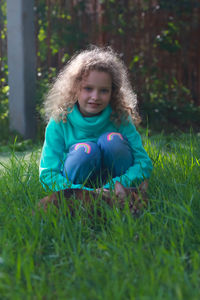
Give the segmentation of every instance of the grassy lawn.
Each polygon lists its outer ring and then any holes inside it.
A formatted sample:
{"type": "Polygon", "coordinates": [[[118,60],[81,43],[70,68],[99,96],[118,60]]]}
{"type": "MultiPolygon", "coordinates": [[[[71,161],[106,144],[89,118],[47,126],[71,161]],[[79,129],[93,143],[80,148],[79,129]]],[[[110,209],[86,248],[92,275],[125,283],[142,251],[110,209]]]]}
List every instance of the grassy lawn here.
{"type": "Polygon", "coordinates": [[[200,137],[192,134],[182,134],[177,137],[172,135],[164,136],[160,135],[144,138],[145,146],[154,164],[154,170],[149,183],[149,205],[139,218],[133,218],[126,209],[121,212],[117,209],[104,208],[104,215],[107,219],[94,215],[93,219],[87,218],[87,212],[77,210],[75,217],[66,216],[62,210],[57,214],[54,208],[50,208],[46,214],[36,213],[32,214],[39,199],[46,195],[39,183],[38,176],[38,163],[40,148],[34,150],[27,155],[19,155],[14,151],[5,159],[6,155],[0,154],[1,167],[0,172],[0,299],[78,299],[115,299],[145,299],[200,299],[200,158],[200,137]]]}

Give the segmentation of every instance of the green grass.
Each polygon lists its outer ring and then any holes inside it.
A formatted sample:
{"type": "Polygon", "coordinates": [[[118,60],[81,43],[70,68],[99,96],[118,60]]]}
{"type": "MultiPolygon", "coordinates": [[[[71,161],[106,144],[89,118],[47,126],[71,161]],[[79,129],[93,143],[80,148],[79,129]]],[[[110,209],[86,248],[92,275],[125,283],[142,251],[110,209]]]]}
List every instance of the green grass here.
{"type": "Polygon", "coordinates": [[[50,208],[46,215],[38,212],[32,214],[39,199],[46,195],[38,181],[38,166],[39,150],[33,151],[31,156],[19,156],[13,151],[8,161],[3,160],[0,178],[0,299],[90,299],[138,299],[194,299],[200,299],[200,150],[200,136],[191,134],[183,134],[177,137],[173,135],[165,136],[159,135],[144,139],[146,148],[154,163],[154,169],[149,184],[149,205],[139,218],[133,218],[127,210],[121,212],[117,209],[103,208],[106,220],[96,215],[92,219],[87,217],[87,213],[77,209],[76,217],[66,217],[61,209],[57,215],[55,209],[50,208]]]}

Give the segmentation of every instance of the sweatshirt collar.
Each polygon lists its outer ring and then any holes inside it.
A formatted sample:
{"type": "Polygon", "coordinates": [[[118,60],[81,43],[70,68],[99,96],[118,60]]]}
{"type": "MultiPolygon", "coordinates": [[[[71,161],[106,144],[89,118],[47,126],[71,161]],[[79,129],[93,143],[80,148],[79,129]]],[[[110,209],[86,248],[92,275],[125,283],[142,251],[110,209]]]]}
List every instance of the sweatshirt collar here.
{"type": "Polygon", "coordinates": [[[75,128],[76,126],[84,131],[91,132],[97,131],[101,131],[103,127],[105,127],[110,121],[111,110],[112,111],[110,104],[99,114],[95,116],[89,117],[83,117],[78,108],[77,104],[75,104],[72,112],[67,115],[67,118],[75,128]]]}

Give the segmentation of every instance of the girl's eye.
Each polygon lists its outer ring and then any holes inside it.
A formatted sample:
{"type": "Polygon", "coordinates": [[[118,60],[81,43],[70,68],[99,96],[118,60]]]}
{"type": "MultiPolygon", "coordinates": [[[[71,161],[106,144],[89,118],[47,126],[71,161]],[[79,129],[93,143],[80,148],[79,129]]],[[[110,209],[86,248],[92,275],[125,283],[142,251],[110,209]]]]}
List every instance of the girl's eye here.
{"type": "Polygon", "coordinates": [[[108,93],[110,91],[107,89],[102,89],[101,92],[104,93],[108,93]]]}
{"type": "Polygon", "coordinates": [[[83,88],[87,91],[91,91],[93,89],[90,87],[85,87],[83,88]]]}

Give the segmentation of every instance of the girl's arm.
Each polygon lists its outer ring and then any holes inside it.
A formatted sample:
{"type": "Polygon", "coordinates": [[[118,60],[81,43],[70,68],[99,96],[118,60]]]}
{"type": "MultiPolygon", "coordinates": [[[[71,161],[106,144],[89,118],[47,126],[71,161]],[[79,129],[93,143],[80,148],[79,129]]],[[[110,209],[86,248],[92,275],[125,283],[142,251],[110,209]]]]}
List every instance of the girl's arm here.
{"type": "Polygon", "coordinates": [[[62,190],[68,188],[81,188],[81,185],[75,185],[70,182],[63,176],[61,172],[63,165],[63,156],[65,149],[65,144],[63,132],[63,128],[61,122],[57,123],[52,119],[51,119],[46,128],[45,139],[42,151],[40,163],[39,174],[40,181],[45,188],[50,190],[57,191],[62,190]]]}
{"type": "Polygon", "coordinates": [[[134,186],[139,184],[146,179],[149,178],[153,168],[152,163],[149,157],[142,144],[142,142],[141,138],[139,134],[136,130],[135,126],[130,120],[129,123],[125,126],[121,126],[119,131],[125,136],[126,136],[128,140],[131,147],[134,161],[134,164],[126,171],[127,172],[119,177],[117,177],[113,178],[111,182],[107,183],[104,187],[105,188],[113,187],[114,183],[117,181],[121,182],[124,186],[129,187],[134,186]]]}

